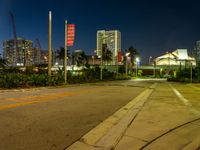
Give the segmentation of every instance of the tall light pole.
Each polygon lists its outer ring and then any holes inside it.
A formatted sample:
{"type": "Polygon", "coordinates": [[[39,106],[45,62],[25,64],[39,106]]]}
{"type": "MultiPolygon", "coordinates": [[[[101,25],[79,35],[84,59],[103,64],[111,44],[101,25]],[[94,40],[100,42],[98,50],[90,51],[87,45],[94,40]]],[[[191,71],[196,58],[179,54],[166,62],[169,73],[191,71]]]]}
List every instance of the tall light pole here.
{"type": "Polygon", "coordinates": [[[136,78],[137,76],[137,71],[138,73],[137,69],[138,71],[138,65],[139,61],[140,61],[138,57],[136,59],[136,78]]]}
{"type": "Polygon", "coordinates": [[[150,55],[149,60],[149,66],[151,63],[152,55],[151,57],[150,55]]]}
{"type": "Polygon", "coordinates": [[[52,14],[50,10],[49,12],[49,16],[48,31],[48,75],[51,76],[51,69],[52,63],[51,65],[52,61],[52,14]]]}
{"type": "Polygon", "coordinates": [[[130,53],[126,53],[126,78],[128,75],[128,57],[130,53]]]}
{"type": "Polygon", "coordinates": [[[154,61],[154,71],[153,72],[155,78],[156,76],[156,61],[154,61]]]}
{"type": "Polygon", "coordinates": [[[92,63],[94,67],[94,56],[92,56],[92,63]]]}
{"type": "Polygon", "coordinates": [[[65,44],[64,57],[64,77],[65,85],[67,82],[67,56],[68,58],[67,53],[67,25],[68,23],[66,19],[65,24],[65,44]]]}

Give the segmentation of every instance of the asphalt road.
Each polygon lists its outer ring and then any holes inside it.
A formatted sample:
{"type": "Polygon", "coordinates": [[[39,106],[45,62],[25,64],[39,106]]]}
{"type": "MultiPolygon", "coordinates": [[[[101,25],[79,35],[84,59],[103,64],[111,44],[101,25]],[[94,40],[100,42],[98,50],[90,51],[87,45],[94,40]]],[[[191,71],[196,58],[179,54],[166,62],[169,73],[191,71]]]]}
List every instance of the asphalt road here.
{"type": "Polygon", "coordinates": [[[149,87],[155,82],[161,82],[159,81],[144,81],[125,81],[102,83],[100,84],[75,86],[62,88],[44,88],[32,90],[6,91],[0,91],[0,150],[62,150],[69,146],[83,135],[96,126],[119,109],[133,99],[148,87],[149,87]]]}

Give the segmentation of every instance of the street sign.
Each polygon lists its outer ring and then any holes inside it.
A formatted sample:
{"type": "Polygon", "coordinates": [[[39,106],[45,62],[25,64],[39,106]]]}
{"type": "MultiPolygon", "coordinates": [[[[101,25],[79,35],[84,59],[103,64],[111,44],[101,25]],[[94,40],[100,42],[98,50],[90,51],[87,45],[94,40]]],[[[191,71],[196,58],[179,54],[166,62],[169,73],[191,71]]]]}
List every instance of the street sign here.
{"type": "Polygon", "coordinates": [[[73,46],[74,45],[75,35],[75,24],[68,24],[67,27],[67,46],[73,46]]]}

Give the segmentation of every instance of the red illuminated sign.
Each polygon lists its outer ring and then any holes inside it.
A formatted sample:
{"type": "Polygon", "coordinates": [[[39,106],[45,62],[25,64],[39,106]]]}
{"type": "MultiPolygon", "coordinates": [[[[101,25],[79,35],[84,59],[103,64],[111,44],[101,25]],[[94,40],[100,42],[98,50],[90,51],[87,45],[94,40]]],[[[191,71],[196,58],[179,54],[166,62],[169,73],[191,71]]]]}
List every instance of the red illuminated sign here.
{"type": "Polygon", "coordinates": [[[68,24],[67,27],[67,46],[73,46],[74,45],[75,35],[75,24],[68,24]]]}
{"type": "Polygon", "coordinates": [[[122,62],[122,52],[118,52],[118,62],[122,62]]]}

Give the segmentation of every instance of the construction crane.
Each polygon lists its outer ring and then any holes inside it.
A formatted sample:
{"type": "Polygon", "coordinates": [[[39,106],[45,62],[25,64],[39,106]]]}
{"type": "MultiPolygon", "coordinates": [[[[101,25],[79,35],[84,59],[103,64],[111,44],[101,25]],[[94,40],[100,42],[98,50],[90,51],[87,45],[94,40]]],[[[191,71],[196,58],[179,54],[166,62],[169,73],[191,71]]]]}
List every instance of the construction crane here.
{"type": "Polygon", "coordinates": [[[40,50],[41,52],[42,48],[40,42],[40,41],[37,37],[36,39],[36,43],[38,47],[40,50]]]}
{"type": "Polygon", "coordinates": [[[14,47],[15,51],[14,58],[13,66],[15,66],[17,64],[18,60],[18,47],[17,36],[16,27],[15,20],[14,16],[12,12],[9,12],[11,19],[12,26],[13,30],[14,40],[14,47]]]}
{"type": "Polygon", "coordinates": [[[38,64],[42,63],[41,62],[41,58],[42,48],[40,42],[40,41],[37,37],[36,39],[36,50],[35,48],[36,51],[34,55],[36,55],[33,57],[37,57],[34,59],[36,59],[38,64]],[[38,49],[37,50],[37,48],[38,48],[38,49]]]}

